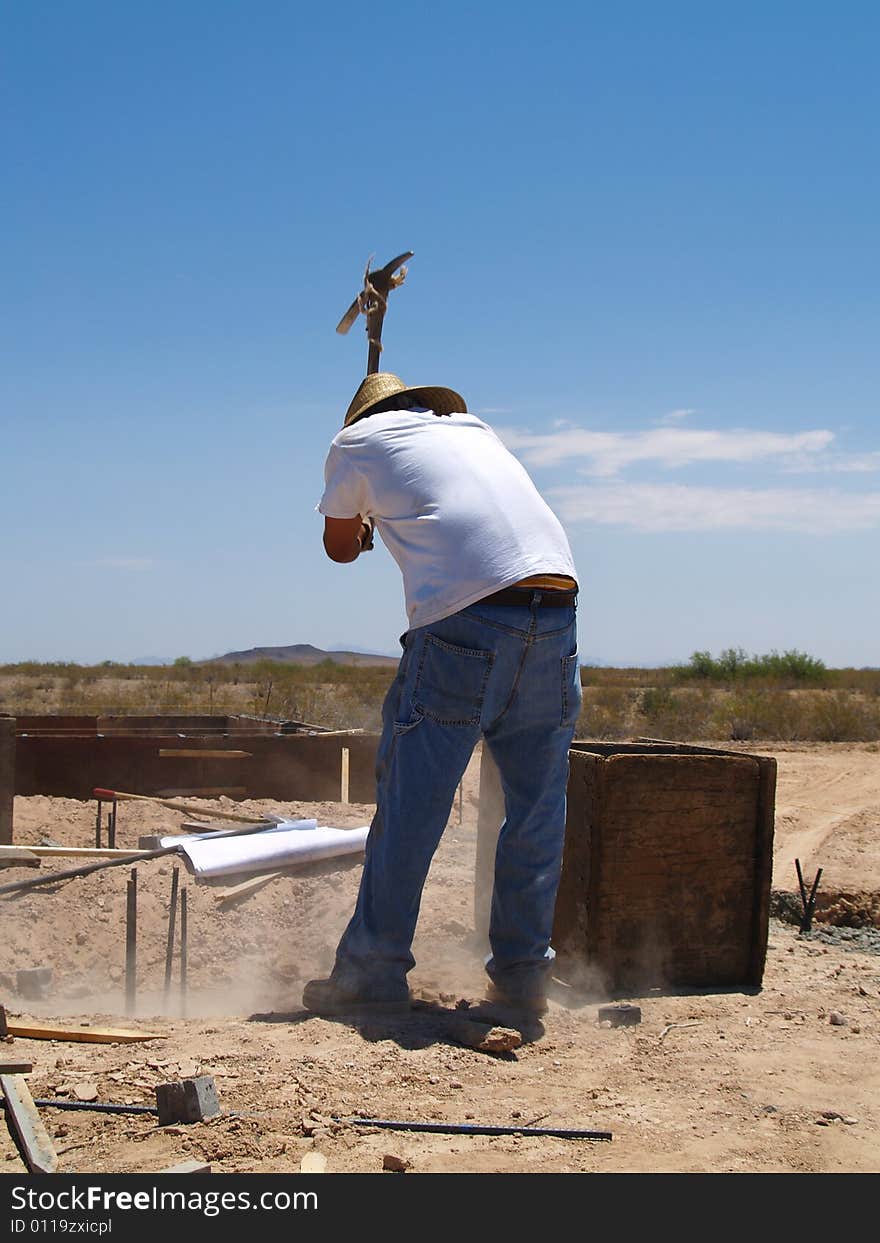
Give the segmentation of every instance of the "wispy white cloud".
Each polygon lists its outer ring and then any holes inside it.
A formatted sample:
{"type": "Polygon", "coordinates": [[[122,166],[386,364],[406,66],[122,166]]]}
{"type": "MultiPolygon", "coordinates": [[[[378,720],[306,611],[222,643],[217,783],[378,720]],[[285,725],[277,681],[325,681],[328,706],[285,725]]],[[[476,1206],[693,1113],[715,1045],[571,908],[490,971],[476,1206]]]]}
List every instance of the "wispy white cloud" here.
{"type": "Polygon", "coordinates": [[[870,529],[880,526],[880,492],[859,494],[801,489],[726,489],[668,484],[629,484],[618,483],[563,486],[549,491],[548,498],[561,519],[568,524],[586,523],[629,527],[643,532],[673,532],[719,530],[772,530],[821,534],[870,529]]]}
{"type": "Polygon", "coordinates": [[[679,424],[686,418],[696,413],[695,409],[684,408],[670,411],[659,418],[658,423],[668,426],[675,426],[679,424]]]}
{"type": "Polygon", "coordinates": [[[513,429],[498,429],[498,433],[508,448],[519,455],[528,466],[549,467],[581,460],[585,462],[584,472],[596,476],[613,476],[630,465],[641,462],[654,462],[668,470],[693,464],[714,462],[801,461],[810,455],[822,453],[834,442],[834,433],[822,429],[788,434],[742,429],[719,431],[666,427],[633,432],[597,432],[579,428],[564,427],[549,433],[535,433],[513,429]]]}
{"type": "Polygon", "coordinates": [[[880,471],[880,451],[870,451],[859,455],[851,455],[833,454],[813,457],[805,455],[797,455],[780,467],[784,473],[819,473],[860,474],[880,471]]]}

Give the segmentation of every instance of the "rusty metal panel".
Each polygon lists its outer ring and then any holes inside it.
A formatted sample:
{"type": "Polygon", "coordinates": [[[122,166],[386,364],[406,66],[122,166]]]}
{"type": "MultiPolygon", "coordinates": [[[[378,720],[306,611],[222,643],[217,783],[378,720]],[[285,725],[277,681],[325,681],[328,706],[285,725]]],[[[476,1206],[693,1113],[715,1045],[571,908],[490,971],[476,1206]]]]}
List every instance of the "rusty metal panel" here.
{"type": "Polygon", "coordinates": [[[570,756],[569,803],[565,852],[553,938],[562,960],[587,966],[610,989],[626,992],[652,987],[758,985],[762,979],[767,943],[776,761],[763,757],[683,747],[677,755],[673,744],[612,747],[581,744],[570,756]]]}
{"type": "Polygon", "coordinates": [[[11,844],[13,840],[13,812],[15,785],[16,724],[13,717],[0,717],[0,844],[11,844]]]}

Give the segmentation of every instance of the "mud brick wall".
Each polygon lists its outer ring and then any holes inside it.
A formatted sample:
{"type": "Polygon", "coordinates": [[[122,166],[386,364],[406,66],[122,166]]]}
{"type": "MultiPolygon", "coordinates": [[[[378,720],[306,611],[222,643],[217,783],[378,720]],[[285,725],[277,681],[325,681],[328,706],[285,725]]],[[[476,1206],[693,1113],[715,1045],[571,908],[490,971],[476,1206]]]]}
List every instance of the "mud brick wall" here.
{"type": "Polygon", "coordinates": [[[612,747],[571,752],[565,853],[553,933],[562,972],[585,963],[606,987],[624,993],[651,987],[760,985],[766,956],[771,872],[775,760],[689,747],[640,747],[623,745],[616,753],[612,747]]]}

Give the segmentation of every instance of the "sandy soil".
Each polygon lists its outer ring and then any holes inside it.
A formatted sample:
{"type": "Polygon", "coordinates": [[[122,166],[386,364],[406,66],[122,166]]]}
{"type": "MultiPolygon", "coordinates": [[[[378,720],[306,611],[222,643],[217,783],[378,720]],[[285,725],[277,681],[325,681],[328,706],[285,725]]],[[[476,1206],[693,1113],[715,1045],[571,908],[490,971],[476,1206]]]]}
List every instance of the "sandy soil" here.
{"type": "MultiPolygon", "coordinates": [[[[159,1128],[154,1115],[41,1108],[65,1172],[154,1172],[190,1158],[204,1159],[218,1172],[294,1172],[315,1149],[326,1157],[328,1171],[382,1172],[385,1154],[397,1155],[414,1172],[880,1171],[880,956],[858,941],[831,946],[772,919],[766,973],[760,991],[651,992],[636,999],[643,1021],[632,1027],[599,1026],[597,998],[557,984],[549,1012],[515,1052],[493,1055],[460,1045],[455,1034],[465,1005],[500,1023],[511,1017],[480,1005],[484,978],[473,940],[472,906],[479,756],[471,763],[425,891],[411,984],[423,1004],[409,1016],[356,1022],[312,1017],[299,1006],[302,983],[326,970],[355,899],[360,861],[316,865],[285,875],[230,908],[218,906],[216,885],[198,884],[181,869],[189,906],[188,993],[183,1006],[176,969],[168,1002],[164,997],[165,946],[172,866],[166,858],[139,865],[138,997],[135,1013],[124,1012],[126,866],[0,901],[0,997],[10,1017],[149,1030],[158,1037],[142,1044],[96,1044],[26,1040],[0,1044],[0,1054],[33,1061],[29,1084],[34,1097],[153,1106],[156,1084],[200,1074],[213,1076],[223,1110],[207,1122],[159,1128]],[[519,1127],[538,1126],[611,1132],[612,1140],[396,1132],[352,1123],[353,1117],[519,1127]],[[18,968],[51,966],[53,986],[44,1000],[26,1000],[15,989],[18,968]]],[[[795,857],[809,880],[822,867],[822,893],[846,892],[876,903],[880,887],[880,752],[876,746],[812,745],[759,749],[779,760],[773,888],[796,891],[795,857]]],[[[15,800],[15,842],[93,845],[95,803],[35,797],[15,800]]],[[[183,817],[155,804],[120,804],[117,846],[136,846],[139,835],[173,829],[183,817]]],[[[316,817],[321,824],[354,826],[370,822],[370,805],[250,803],[234,808],[316,817]]],[[[0,1127],[0,1172],[19,1173],[25,1168],[7,1129],[0,1127]]],[[[0,884],[37,875],[19,868],[0,871],[0,884]]],[[[75,867],[76,859],[43,867],[75,867]]]]}

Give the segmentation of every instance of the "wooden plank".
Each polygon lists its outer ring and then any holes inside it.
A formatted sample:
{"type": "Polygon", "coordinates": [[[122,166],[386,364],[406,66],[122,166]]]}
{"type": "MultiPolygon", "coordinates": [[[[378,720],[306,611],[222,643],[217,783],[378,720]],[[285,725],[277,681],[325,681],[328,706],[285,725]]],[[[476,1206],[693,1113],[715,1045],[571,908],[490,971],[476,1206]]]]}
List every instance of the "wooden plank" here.
{"type": "Polygon", "coordinates": [[[152,1032],[143,1032],[121,1029],[92,1027],[84,1028],[73,1028],[44,1024],[23,1023],[11,1020],[7,1017],[8,1034],[22,1038],[55,1040],[90,1043],[132,1043],[167,1038],[165,1034],[152,1032]]]}
{"type": "MultiPolygon", "coordinates": [[[[29,846],[24,849],[37,859],[59,857],[81,857],[94,859],[135,857],[142,853],[140,850],[131,849],[61,846],[29,846]]],[[[4,866],[4,861],[23,851],[16,847],[0,846],[0,866],[4,866]]]]}
{"type": "Polygon", "coordinates": [[[5,1075],[18,1075],[31,1074],[34,1065],[30,1062],[0,1058],[0,1076],[5,1075]]]}
{"type": "Polygon", "coordinates": [[[58,1166],[58,1156],[41,1119],[25,1080],[18,1074],[6,1075],[0,1074],[0,1083],[5,1099],[8,1124],[17,1136],[25,1162],[32,1173],[56,1173],[58,1166]]]}
{"type": "Polygon", "coordinates": [[[159,748],[159,758],[217,759],[232,759],[251,758],[252,753],[246,751],[221,749],[159,748]]]}
{"type": "Polygon", "coordinates": [[[221,904],[230,903],[238,899],[251,895],[272,881],[283,875],[283,872],[277,871],[252,878],[237,885],[214,894],[215,901],[221,904]]]}

